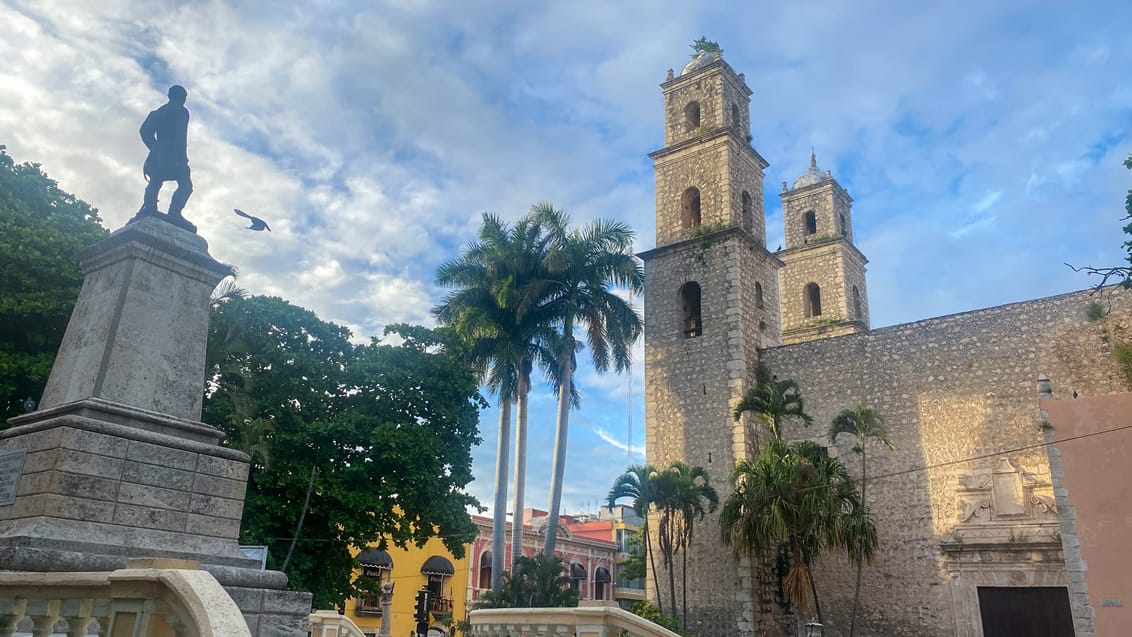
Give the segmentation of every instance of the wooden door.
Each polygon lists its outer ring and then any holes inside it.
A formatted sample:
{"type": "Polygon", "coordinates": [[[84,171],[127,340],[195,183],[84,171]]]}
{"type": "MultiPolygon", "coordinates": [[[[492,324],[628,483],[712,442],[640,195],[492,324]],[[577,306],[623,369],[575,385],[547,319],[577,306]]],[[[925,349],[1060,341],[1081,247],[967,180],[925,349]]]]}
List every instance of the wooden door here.
{"type": "Polygon", "coordinates": [[[984,637],[1074,637],[1074,632],[1067,589],[1063,587],[978,587],[980,611],[984,637]]]}

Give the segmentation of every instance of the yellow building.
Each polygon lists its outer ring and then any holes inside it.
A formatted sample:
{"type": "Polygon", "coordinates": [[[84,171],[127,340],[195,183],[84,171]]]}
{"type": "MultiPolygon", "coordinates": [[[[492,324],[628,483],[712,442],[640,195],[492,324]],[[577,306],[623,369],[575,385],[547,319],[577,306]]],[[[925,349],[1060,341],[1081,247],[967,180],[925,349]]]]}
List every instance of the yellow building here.
{"type": "MultiPolygon", "coordinates": [[[[429,590],[431,616],[430,637],[445,635],[454,620],[466,617],[466,599],[465,589],[468,578],[468,558],[456,559],[444,546],[441,540],[432,537],[422,548],[411,544],[404,548],[390,547],[387,552],[372,548],[358,554],[362,572],[366,575],[394,585],[389,621],[391,637],[410,637],[417,627],[414,616],[416,593],[426,586],[429,590]]],[[[347,599],[344,612],[369,636],[379,634],[383,614],[380,595],[347,599]]]]}
{"type": "MultiPolygon", "coordinates": [[[[422,547],[390,548],[385,552],[372,547],[358,554],[361,572],[370,577],[394,584],[390,615],[389,637],[408,637],[416,630],[415,605],[417,592],[427,585],[430,592],[431,623],[429,637],[443,637],[455,621],[465,619],[472,605],[490,585],[492,520],[481,516],[471,516],[477,528],[477,538],[465,546],[465,557],[457,561],[438,538],[432,538],[422,547]]],[[[619,523],[616,531],[608,522],[601,531],[577,526],[575,516],[562,516],[555,554],[569,566],[570,577],[582,600],[609,600],[614,592],[628,593],[630,599],[616,598],[624,604],[634,601],[633,590],[614,589],[618,546],[612,538],[625,538],[626,526],[619,523]]],[[[378,635],[382,624],[381,594],[347,600],[344,611],[367,635],[378,635]]],[[[542,547],[545,512],[528,509],[523,516],[523,555],[534,556],[542,547]]],[[[508,524],[506,538],[511,539],[511,530],[508,524]]],[[[509,555],[509,544],[503,550],[509,555]]]]}

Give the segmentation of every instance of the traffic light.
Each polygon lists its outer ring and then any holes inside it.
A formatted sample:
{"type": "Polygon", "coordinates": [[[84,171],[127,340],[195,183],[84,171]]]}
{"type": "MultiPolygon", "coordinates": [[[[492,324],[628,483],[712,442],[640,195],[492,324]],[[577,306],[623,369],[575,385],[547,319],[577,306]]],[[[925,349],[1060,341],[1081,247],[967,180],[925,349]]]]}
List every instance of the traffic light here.
{"type": "Polygon", "coordinates": [[[417,635],[422,637],[427,634],[429,623],[429,592],[426,586],[417,592],[414,618],[417,624],[417,635]]]}

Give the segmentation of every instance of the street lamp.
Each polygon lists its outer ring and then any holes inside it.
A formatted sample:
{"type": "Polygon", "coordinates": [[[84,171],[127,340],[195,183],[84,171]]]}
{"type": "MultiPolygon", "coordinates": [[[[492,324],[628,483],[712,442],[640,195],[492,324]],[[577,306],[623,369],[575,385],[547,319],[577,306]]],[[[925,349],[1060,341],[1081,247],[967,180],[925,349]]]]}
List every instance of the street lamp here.
{"type": "Polygon", "coordinates": [[[815,617],[810,622],[805,625],[806,629],[805,637],[823,637],[824,632],[824,628],[823,624],[819,623],[815,617]]]}

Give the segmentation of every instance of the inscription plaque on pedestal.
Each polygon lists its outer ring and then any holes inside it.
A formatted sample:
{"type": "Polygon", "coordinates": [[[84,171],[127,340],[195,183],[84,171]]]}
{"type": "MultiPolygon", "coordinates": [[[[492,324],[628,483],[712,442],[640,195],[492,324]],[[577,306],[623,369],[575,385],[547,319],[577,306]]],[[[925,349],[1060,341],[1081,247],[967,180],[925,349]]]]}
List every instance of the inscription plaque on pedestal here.
{"type": "Polygon", "coordinates": [[[26,455],[26,449],[19,449],[10,452],[0,453],[0,506],[14,504],[26,455]]]}

